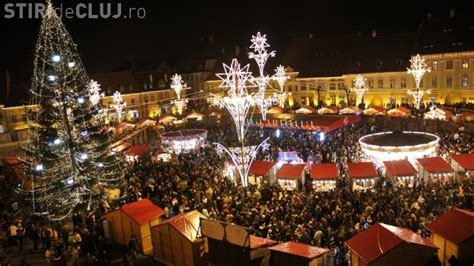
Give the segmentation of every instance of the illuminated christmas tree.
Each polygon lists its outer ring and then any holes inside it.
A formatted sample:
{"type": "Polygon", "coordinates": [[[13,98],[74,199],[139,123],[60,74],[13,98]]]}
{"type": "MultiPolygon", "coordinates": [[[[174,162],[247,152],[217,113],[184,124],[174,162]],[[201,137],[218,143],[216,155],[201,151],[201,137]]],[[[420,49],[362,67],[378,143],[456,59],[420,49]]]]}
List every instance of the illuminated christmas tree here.
{"type": "Polygon", "coordinates": [[[114,188],[123,177],[122,159],[110,150],[110,139],[104,124],[104,113],[99,104],[102,94],[97,83],[89,80],[78,54],[75,44],[48,0],[47,6],[40,30],[35,52],[31,92],[31,103],[38,107],[28,113],[29,141],[23,146],[24,154],[25,171],[32,183],[32,190],[23,189],[33,204],[33,213],[47,216],[51,220],[61,220],[67,217],[77,205],[93,208],[93,201],[107,188],[114,188]]]}

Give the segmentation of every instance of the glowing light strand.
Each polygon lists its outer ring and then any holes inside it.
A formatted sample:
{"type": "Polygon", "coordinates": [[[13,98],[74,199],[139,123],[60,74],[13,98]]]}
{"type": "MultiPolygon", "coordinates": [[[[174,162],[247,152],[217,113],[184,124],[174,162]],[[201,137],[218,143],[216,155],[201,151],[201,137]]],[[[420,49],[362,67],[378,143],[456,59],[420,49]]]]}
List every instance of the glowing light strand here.
{"type": "Polygon", "coordinates": [[[350,89],[350,90],[356,94],[357,100],[357,104],[361,104],[363,99],[364,94],[370,89],[368,88],[370,87],[366,86],[366,80],[363,76],[359,74],[354,79],[354,87],[350,89]]]}
{"type": "Polygon", "coordinates": [[[430,72],[431,68],[425,63],[425,59],[418,54],[416,56],[412,56],[410,60],[411,65],[410,68],[407,68],[407,73],[412,74],[415,80],[416,87],[416,91],[407,89],[407,94],[412,96],[414,98],[415,102],[416,109],[419,109],[423,98],[425,95],[429,95],[431,93],[431,89],[425,90],[421,89],[420,86],[422,79],[426,72],[430,72]]]}
{"type": "Polygon", "coordinates": [[[93,105],[95,105],[99,103],[102,97],[106,96],[105,95],[102,91],[101,93],[100,85],[99,83],[93,80],[91,80],[89,84],[89,99],[93,105]]]}
{"type": "Polygon", "coordinates": [[[276,94],[277,101],[280,107],[284,108],[285,103],[287,96],[286,91],[285,93],[284,88],[286,81],[290,79],[290,77],[286,75],[286,71],[284,67],[285,66],[280,65],[275,69],[275,73],[272,77],[273,80],[277,81],[278,84],[280,89],[280,92],[276,94]]]}
{"type": "Polygon", "coordinates": [[[113,95],[113,103],[111,106],[117,113],[119,121],[123,116],[123,111],[127,105],[119,91],[116,91],[113,95]]]}

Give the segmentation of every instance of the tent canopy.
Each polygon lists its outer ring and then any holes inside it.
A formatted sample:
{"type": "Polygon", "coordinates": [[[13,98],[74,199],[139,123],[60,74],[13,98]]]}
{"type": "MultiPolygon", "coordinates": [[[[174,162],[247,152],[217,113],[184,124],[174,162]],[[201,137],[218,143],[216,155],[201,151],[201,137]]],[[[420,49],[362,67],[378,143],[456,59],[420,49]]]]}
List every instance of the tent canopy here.
{"type": "Polygon", "coordinates": [[[413,176],[417,174],[416,170],[411,163],[407,160],[396,160],[394,161],[385,161],[383,162],[386,168],[388,174],[394,176],[413,176]]]}
{"type": "Polygon", "coordinates": [[[452,156],[452,160],[453,160],[459,164],[462,168],[469,170],[473,170],[474,168],[474,153],[469,153],[471,154],[466,154],[454,155],[452,156]]]}
{"type": "Polygon", "coordinates": [[[306,114],[315,113],[317,112],[313,107],[309,106],[304,106],[295,111],[295,113],[300,114],[306,114]]]}
{"type": "Polygon", "coordinates": [[[325,179],[323,180],[332,179],[336,179],[338,176],[337,165],[334,163],[327,163],[323,164],[312,164],[311,171],[311,178],[314,179],[325,179]]]}
{"type": "Polygon", "coordinates": [[[134,156],[139,156],[144,154],[150,151],[150,147],[147,145],[141,144],[137,144],[133,146],[132,146],[128,149],[126,153],[129,155],[134,156]]]}
{"type": "Polygon", "coordinates": [[[456,208],[454,208],[444,214],[431,223],[427,227],[430,231],[441,236],[451,242],[457,245],[461,243],[474,235],[474,212],[472,212],[456,208]]]}
{"type": "Polygon", "coordinates": [[[438,157],[418,158],[417,160],[422,167],[427,171],[431,173],[439,173],[452,172],[453,168],[444,160],[441,157],[437,156],[438,157]]]}
{"type": "Polygon", "coordinates": [[[197,237],[200,224],[200,219],[206,217],[198,211],[194,210],[186,213],[180,214],[162,222],[156,226],[160,226],[164,224],[168,224],[174,228],[188,239],[193,242],[197,237]]]}
{"type": "Polygon", "coordinates": [[[364,262],[369,263],[387,253],[400,244],[404,242],[419,245],[426,246],[434,249],[438,248],[433,244],[432,240],[423,238],[419,235],[410,230],[385,224],[381,223],[378,223],[361,232],[345,242],[349,246],[350,250],[357,254],[364,262]]]}
{"type": "Polygon", "coordinates": [[[170,123],[178,118],[175,117],[170,115],[166,115],[162,117],[158,120],[159,123],[166,124],[170,123]]]}
{"type": "Polygon", "coordinates": [[[267,175],[269,171],[276,163],[272,162],[256,160],[254,160],[251,165],[249,171],[250,174],[257,175],[267,175]]]}
{"type": "Polygon", "coordinates": [[[202,120],[204,116],[204,114],[194,111],[193,112],[186,116],[185,119],[193,119],[202,120]]]}
{"type": "Polygon", "coordinates": [[[335,106],[326,106],[328,107],[323,107],[318,110],[318,114],[337,114],[338,112],[338,108],[335,106]]]}
{"type": "Polygon", "coordinates": [[[263,247],[271,246],[277,243],[278,242],[270,239],[250,235],[250,249],[255,249],[263,247]]]}
{"type": "Polygon", "coordinates": [[[330,251],[329,250],[329,249],[322,248],[301,243],[291,242],[286,242],[270,247],[269,249],[273,251],[282,252],[280,253],[285,253],[309,259],[313,259],[321,256],[330,251]]]}
{"type": "Polygon", "coordinates": [[[267,113],[270,114],[279,114],[284,112],[284,111],[281,107],[277,106],[275,106],[271,107],[270,109],[268,109],[267,113]]]}
{"type": "Polygon", "coordinates": [[[279,170],[278,170],[276,175],[278,178],[287,179],[297,179],[302,177],[302,172],[303,172],[305,168],[305,164],[283,164],[279,170]]]}
{"type": "Polygon", "coordinates": [[[356,163],[349,163],[347,164],[349,169],[349,174],[351,178],[371,178],[379,176],[372,162],[358,162],[356,163]]]}
{"type": "Polygon", "coordinates": [[[121,210],[133,219],[137,223],[141,225],[150,221],[166,213],[159,207],[153,204],[149,199],[143,199],[123,206],[122,205],[121,210]]]}

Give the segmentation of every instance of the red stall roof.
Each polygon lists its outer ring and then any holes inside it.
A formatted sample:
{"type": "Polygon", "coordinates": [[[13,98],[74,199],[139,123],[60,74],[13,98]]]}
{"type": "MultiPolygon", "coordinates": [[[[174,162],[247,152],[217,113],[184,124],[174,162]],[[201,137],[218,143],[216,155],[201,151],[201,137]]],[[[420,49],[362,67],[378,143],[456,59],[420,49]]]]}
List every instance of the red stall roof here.
{"type": "Polygon", "coordinates": [[[277,171],[276,175],[278,178],[295,179],[301,178],[303,170],[304,170],[305,166],[305,164],[283,164],[279,170],[277,171]]]}
{"type": "Polygon", "coordinates": [[[262,161],[258,160],[254,160],[251,165],[249,171],[251,174],[256,175],[264,175],[268,174],[269,170],[276,164],[274,162],[262,161]]]}
{"type": "Polygon", "coordinates": [[[349,173],[351,178],[362,178],[377,177],[378,175],[373,163],[371,162],[358,162],[356,163],[348,163],[349,173]]]}
{"type": "Polygon", "coordinates": [[[250,236],[250,248],[253,249],[257,249],[263,247],[271,246],[277,243],[278,242],[270,239],[264,238],[263,238],[251,235],[250,236]]]}
{"type": "Polygon", "coordinates": [[[454,155],[452,156],[452,160],[456,161],[462,168],[470,170],[474,169],[474,153],[469,153],[471,154],[466,154],[454,155]]]}
{"type": "Polygon", "coordinates": [[[417,160],[423,168],[427,171],[431,173],[449,172],[453,171],[452,167],[444,160],[440,157],[439,156],[435,157],[423,158],[418,158],[417,160]]]}
{"type": "Polygon", "coordinates": [[[430,231],[441,236],[451,242],[457,245],[461,243],[474,235],[474,212],[454,208],[444,214],[431,223],[427,227],[430,231]]]}
{"type": "Polygon", "coordinates": [[[411,163],[407,160],[397,160],[393,161],[385,161],[383,162],[389,175],[398,176],[413,176],[417,174],[416,170],[411,163]]]}
{"type": "Polygon", "coordinates": [[[329,250],[329,249],[322,248],[301,243],[291,242],[286,242],[268,248],[274,251],[285,253],[309,259],[313,259],[321,256],[330,251],[329,250]]]}
{"type": "Polygon", "coordinates": [[[432,241],[433,240],[423,238],[419,235],[410,230],[381,223],[378,223],[361,232],[348,240],[346,243],[349,247],[351,251],[358,255],[364,262],[369,263],[384,255],[397,246],[402,243],[409,243],[426,246],[435,249],[437,248],[432,241]]]}
{"type": "Polygon", "coordinates": [[[311,178],[314,179],[336,179],[338,175],[337,166],[335,163],[325,163],[323,164],[312,164],[311,171],[311,178]]]}
{"type": "Polygon", "coordinates": [[[128,149],[126,153],[133,156],[137,155],[139,156],[144,154],[148,152],[149,152],[150,148],[148,145],[138,144],[136,144],[128,149]]]}
{"type": "Polygon", "coordinates": [[[153,204],[149,199],[143,199],[123,206],[122,205],[121,210],[129,216],[136,222],[141,225],[147,222],[164,214],[166,212],[159,207],[153,204]]]}
{"type": "Polygon", "coordinates": [[[166,224],[170,225],[187,238],[191,241],[194,241],[198,235],[198,232],[200,224],[200,218],[205,218],[205,216],[199,212],[195,210],[186,213],[180,214],[162,222],[156,226],[160,226],[166,224]]]}

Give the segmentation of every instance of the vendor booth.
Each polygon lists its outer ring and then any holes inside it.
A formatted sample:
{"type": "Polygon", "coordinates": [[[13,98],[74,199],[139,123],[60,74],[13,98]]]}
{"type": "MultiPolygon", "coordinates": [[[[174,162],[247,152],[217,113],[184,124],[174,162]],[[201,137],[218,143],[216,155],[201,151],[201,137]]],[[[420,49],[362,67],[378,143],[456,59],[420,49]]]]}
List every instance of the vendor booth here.
{"type": "Polygon", "coordinates": [[[438,156],[437,157],[417,158],[417,162],[419,177],[422,181],[426,183],[435,182],[450,182],[454,180],[454,171],[452,167],[444,160],[438,156]]]}
{"type": "Polygon", "coordinates": [[[457,172],[459,172],[464,173],[466,177],[470,178],[470,177],[474,176],[474,153],[469,153],[471,154],[465,154],[453,155],[451,159],[452,159],[451,164],[452,168],[457,172]]]}
{"type": "Polygon", "coordinates": [[[189,153],[193,152],[197,150],[203,146],[207,139],[207,130],[201,129],[182,129],[184,130],[173,131],[167,132],[160,134],[161,144],[162,148],[167,152],[172,154],[189,153]]]}
{"type": "Polygon", "coordinates": [[[306,114],[317,113],[317,112],[313,107],[309,106],[304,106],[295,111],[295,113],[300,114],[306,114]]]}
{"type": "Polygon", "coordinates": [[[276,182],[276,176],[275,178],[276,170],[276,166],[275,168],[276,163],[267,161],[254,160],[250,166],[249,173],[249,183],[252,184],[272,184],[276,182]]]}
{"type": "Polygon", "coordinates": [[[321,266],[326,265],[325,260],[326,256],[329,251],[329,249],[313,246],[301,243],[293,242],[286,242],[270,247],[271,253],[271,266],[321,266]]]}
{"type": "Polygon", "coordinates": [[[144,199],[128,204],[127,204],[116,210],[105,214],[105,226],[104,230],[107,238],[119,244],[127,246],[132,238],[132,236],[136,236],[142,253],[149,255],[153,254],[153,250],[150,227],[159,224],[161,220],[161,216],[165,213],[161,208],[155,205],[149,199],[144,199]]]}
{"type": "Polygon", "coordinates": [[[349,175],[352,181],[352,186],[353,190],[360,190],[369,189],[373,187],[378,179],[378,174],[372,162],[359,162],[355,163],[349,163],[347,164],[349,171],[349,175]]]}
{"type": "Polygon", "coordinates": [[[415,179],[417,175],[417,171],[413,166],[408,160],[395,160],[393,161],[384,161],[383,163],[385,167],[385,177],[393,182],[396,186],[407,186],[412,187],[415,183],[415,179]]]}
{"type": "Polygon", "coordinates": [[[277,171],[276,175],[278,184],[285,190],[294,190],[299,188],[304,185],[304,179],[305,181],[304,174],[305,164],[283,164],[277,171]]]}
{"type": "Polygon", "coordinates": [[[148,119],[141,119],[137,121],[136,126],[138,128],[142,128],[155,126],[156,125],[156,121],[148,119]]]}
{"type": "Polygon", "coordinates": [[[443,120],[449,120],[452,118],[452,114],[450,111],[440,108],[434,106],[430,108],[430,111],[429,111],[424,114],[424,118],[426,119],[443,120]]]}
{"type": "Polygon", "coordinates": [[[402,106],[396,108],[394,108],[388,111],[387,110],[387,115],[394,117],[410,117],[411,115],[411,110],[402,106]]]}
{"type": "Polygon", "coordinates": [[[193,120],[202,121],[204,117],[204,114],[194,111],[192,113],[188,114],[185,118],[185,120],[193,120]]]}
{"type": "Polygon", "coordinates": [[[312,184],[313,188],[317,191],[328,191],[334,189],[336,186],[336,182],[338,175],[337,165],[334,163],[327,163],[323,164],[312,164],[310,176],[312,180],[312,184]]]}
{"type": "Polygon", "coordinates": [[[154,258],[159,261],[173,264],[174,265],[206,265],[203,259],[203,254],[205,241],[200,232],[200,219],[206,217],[197,211],[192,211],[186,213],[180,214],[151,227],[151,232],[153,247],[154,258]]]}
{"type": "Polygon", "coordinates": [[[334,106],[326,106],[328,107],[323,107],[319,109],[317,113],[321,115],[326,114],[337,114],[339,110],[338,111],[338,107],[334,106]]]}
{"type": "Polygon", "coordinates": [[[385,115],[386,111],[385,108],[381,107],[374,106],[369,108],[363,111],[364,115],[372,116],[377,115],[385,115]]]}
{"type": "Polygon", "coordinates": [[[201,219],[201,231],[203,236],[207,238],[208,246],[208,259],[209,265],[243,265],[268,266],[270,259],[270,250],[267,248],[278,243],[272,240],[258,237],[251,235],[249,229],[235,225],[207,219],[201,219]]]}
{"type": "Polygon", "coordinates": [[[354,106],[349,106],[351,107],[346,107],[340,110],[339,113],[339,114],[344,115],[353,114],[357,114],[361,113],[361,111],[358,107],[354,106]]]}
{"type": "Polygon", "coordinates": [[[349,261],[351,266],[368,266],[405,265],[429,265],[437,248],[431,240],[422,237],[418,234],[408,229],[393,226],[381,223],[378,223],[371,226],[366,230],[362,231],[345,242],[350,252],[350,257],[349,261]]]}
{"type": "Polygon", "coordinates": [[[453,255],[459,262],[459,265],[471,265],[474,261],[474,212],[457,208],[453,208],[438,218],[430,224],[427,225],[428,230],[432,232],[431,237],[435,245],[439,247],[438,256],[441,262],[441,265],[450,265],[449,260],[453,255]]]}
{"type": "Polygon", "coordinates": [[[173,116],[169,115],[165,115],[161,117],[158,121],[160,123],[166,125],[173,123],[173,121],[177,120],[177,118],[173,116]]]}
{"type": "Polygon", "coordinates": [[[269,108],[267,112],[267,114],[279,114],[284,112],[283,108],[282,108],[278,106],[274,106],[270,108],[269,108]]]}
{"type": "Polygon", "coordinates": [[[131,146],[125,153],[126,160],[129,162],[135,162],[148,155],[149,155],[150,149],[151,148],[147,145],[141,144],[138,144],[131,146]]]}

